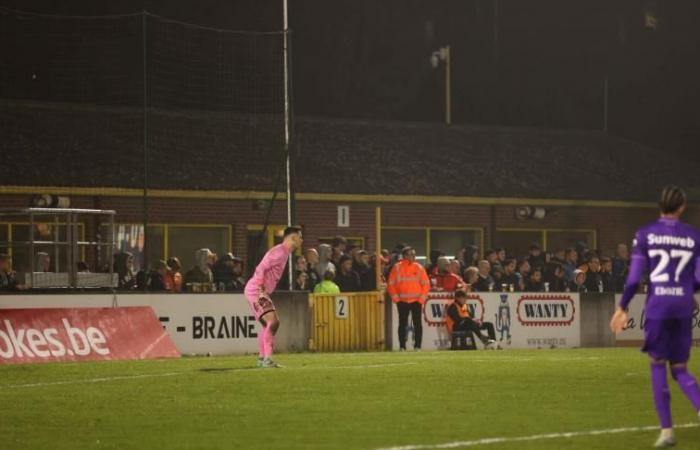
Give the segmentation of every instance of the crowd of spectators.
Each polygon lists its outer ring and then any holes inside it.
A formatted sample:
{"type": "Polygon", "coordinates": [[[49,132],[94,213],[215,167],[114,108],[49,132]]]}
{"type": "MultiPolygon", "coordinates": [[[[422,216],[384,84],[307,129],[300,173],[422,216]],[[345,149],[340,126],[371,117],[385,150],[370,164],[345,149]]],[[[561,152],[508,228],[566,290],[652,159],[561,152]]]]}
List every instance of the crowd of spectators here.
{"type": "Polygon", "coordinates": [[[432,252],[427,269],[430,276],[433,289],[450,291],[460,289],[478,292],[508,291],[513,292],[621,292],[629,269],[629,252],[626,244],[618,244],[614,257],[607,256],[596,250],[589,249],[582,243],[570,248],[558,249],[551,253],[544,252],[536,242],[529,247],[528,254],[520,256],[509,254],[507,249],[501,248],[490,249],[484,252],[483,259],[478,259],[478,250],[473,247],[458,250],[451,260],[447,258],[439,251],[432,252]]]}
{"type": "MultiPolygon", "coordinates": [[[[482,255],[478,248],[471,246],[459,249],[449,257],[439,250],[432,251],[425,265],[433,290],[447,291],[464,290],[478,292],[620,292],[623,288],[629,266],[629,252],[626,244],[618,244],[615,255],[609,256],[588,248],[582,243],[570,248],[557,249],[550,253],[545,252],[534,242],[526,255],[514,255],[505,248],[487,249],[482,255]]],[[[292,287],[287,276],[282,277],[278,289],[307,291],[319,293],[362,292],[384,289],[383,285],[377,286],[376,264],[380,264],[380,283],[384,283],[391,269],[400,259],[404,244],[399,244],[391,251],[385,249],[378,255],[351,244],[343,236],[337,236],[330,244],[322,243],[316,248],[309,248],[292,258],[292,287]]],[[[140,290],[158,292],[206,292],[219,291],[242,292],[247,281],[244,260],[230,253],[218,256],[208,248],[196,250],[194,266],[185,270],[177,257],[154,261],[147,270],[135,271],[134,255],[127,252],[117,253],[114,258],[114,269],[120,290],[140,290]]],[[[0,290],[17,290],[25,287],[17,282],[11,259],[7,254],[0,254],[0,290]]],[[[46,253],[36,254],[38,268],[50,271],[50,261],[46,253]]],[[[85,262],[79,262],[79,272],[89,271],[85,262]]]]}
{"type": "Polygon", "coordinates": [[[242,259],[228,252],[220,257],[208,248],[202,248],[195,252],[195,265],[184,273],[179,257],[170,257],[167,261],[159,260],[152,263],[149,270],[135,271],[134,256],[128,252],[122,252],[115,254],[113,271],[117,275],[118,289],[123,290],[139,290],[157,292],[208,292],[221,291],[242,292],[247,280],[244,275],[244,265],[242,259]]]}

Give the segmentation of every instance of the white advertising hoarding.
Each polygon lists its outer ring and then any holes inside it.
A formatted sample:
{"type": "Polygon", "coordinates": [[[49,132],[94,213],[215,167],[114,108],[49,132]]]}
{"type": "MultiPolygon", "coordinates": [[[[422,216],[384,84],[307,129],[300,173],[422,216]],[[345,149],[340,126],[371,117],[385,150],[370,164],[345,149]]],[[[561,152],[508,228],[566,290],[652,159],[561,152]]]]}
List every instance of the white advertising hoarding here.
{"type": "MultiPolygon", "coordinates": [[[[540,293],[495,293],[469,293],[467,302],[471,317],[476,319],[493,323],[496,333],[496,341],[502,348],[529,348],[580,347],[580,299],[578,294],[540,293]]],[[[431,292],[423,310],[422,319],[423,336],[421,349],[430,350],[448,349],[451,344],[445,323],[445,310],[453,300],[453,292],[431,292]]],[[[392,306],[392,333],[397,333],[398,323],[397,308],[392,306]]],[[[413,328],[409,319],[407,348],[413,346],[413,328]]],[[[392,339],[394,350],[399,348],[398,338],[392,339]]]]}
{"type": "MultiPolygon", "coordinates": [[[[628,311],[629,320],[627,325],[627,329],[616,336],[617,341],[644,341],[644,325],[645,323],[644,308],[647,296],[646,294],[637,294],[632,300],[629,306],[628,311]]],[[[700,317],[697,311],[693,319],[693,339],[700,345],[700,317]]],[[[619,293],[615,298],[616,304],[618,306],[621,296],[619,293]]],[[[700,300],[700,296],[696,296],[696,300],[700,300]]]]}
{"type": "Polygon", "coordinates": [[[134,294],[113,296],[108,294],[58,295],[0,295],[0,317],[2,308],[66,308],[126,306],[151,306],[153,310],[179,350],[183,355],[194,354],[237,354],[258,352],[257,334],[259,327],[243,294],[134,294]]]}

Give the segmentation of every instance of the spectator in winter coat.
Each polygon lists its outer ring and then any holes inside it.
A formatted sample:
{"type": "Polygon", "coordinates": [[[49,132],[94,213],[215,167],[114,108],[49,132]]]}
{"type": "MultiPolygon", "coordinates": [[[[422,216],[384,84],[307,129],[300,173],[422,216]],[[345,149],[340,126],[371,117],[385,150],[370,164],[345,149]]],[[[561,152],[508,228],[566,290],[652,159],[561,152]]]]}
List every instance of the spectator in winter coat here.
{"type": "Polygon", "coordinates": [[[630,262],[629,251],[626,244],[618,244],[616,251],[616,255],[613,259],[613,264],[612,273],[616,292],[622,292],[624,288],[624,284],[628,275],[630,262]]]}
{"type": "Polygon", "coordinates": [[[353,264],[353,270],[359,275],[360,281],[360,291],[365,292],[376,290],[376,279],[375,272],[370,265],[370,258],[368,254],[365,250],[360,250],[355,253],[353,264]]]}
{"type": "Polygon", "coordinates": [[[542,270],[539,268],[535,268],[530,272],[529,277],[525,284],[525,292],[541,292],[545,291],[544,286],[542,279],[542,270]]]}
{"type": "Polygon", "coordinates": [[[601,275],[601,265],[600,260],[598,256],[593,253],[589,258],[587,264],[586,279],[585,284],[587,292],[604,292],[603,279],[601,275]]]}
{"type": "Polygon", "coordinates": [[[567,282],[574,283],[574,273],[578,268],[578,252],[573,248],[567,248],[565,251],[565,261],[564,268],[566,275],[567,282]]]}
{"type": "Polygon", "coordinates": [[[150,272],[148,282],[148,290],[154,292],[172,291],[173,287],[170,280],[167,276],[168,272],[168,267],[165,261],[159,260],[153,264],[153,270],[150,272]]]}
{"type": "Polygon", "coordinates": [[[545,254],[542,251],[538,243],[534,243],[529,247],[529,252],[528,261],[532,269],[538,268],[542,269],[546,262],[545,254]]]}
{"type": "Polygon", "coordinates": [[[586,283],[586,272],[577,268],[574,272],[574,277],[571,283],[571,291],[576,292],[587,292],[586,283]]]}
{"type": "MultiPolygon", "coordinates": [[[[436,268],[436,272],[430,276],[433,288],[442,291],[446,291],[453,292],[464,287],[464,282],[461,278],[450,270],[450,262],[446,257],[442,256],[437,259],[436,268]]],[[[455,265],[459,265],[459,262],[455,261],[455,265]]]]}
{"type": "Polygon", "coordinates": [[[544,281],[549,284],[549,288],[550,292],[566,292],[568,284],[566,280],[566,275],[563,267],[561,263],[553,262],[549,262],[545,267],[544,277],[544,281]]]}
{"type": "Polygon", "coordinates": [[[132,290],[136,288],[136,273],[134,269],[134,258],[132,254],[128,252],[122,252],[114,255],[114,271],[117,275],[118,279],[118,288],[122,290],[132,290]]]}
{"type": "Polygon", "coordinates": [[[319,255],[316,249],[308,248],[304,253],[307,263],[307,274],[309,290],[313,291],[316,285],[319,284],[322,278],[317,272],[317,268],[319,263],[319,255]]]}
{"type": "Polygon", "coordinates": [[[494,281],[490,274],[490,264],[487,260],[483,260],[478,262],[478,277],[477,282],[471,285],[473,291],[482,292],[487,292],[493,289],[494,285],[494,281]]]}
{"type": "Polygon", "coordinates": [[[517,290],[524,291],[525,289],[525,285],[528,279],[529,279],[529,275],[532,269],[528,259],[525,258],[518,261],[517,266],[517,271],[519,278],[520,283],[517,290]]]}
{"type": "Polygon", "coordinates": [[[612,271],[613,269],[613,262],[611,258],[607,257],[600,258],[601,263],[601,267],[600,274],[602,279],[603,287],[603,292],[615,292],[615,284],[612,271]]]}
{"type": "Polygon", "coordinates": [[[203,248],[195,251],[195,257],[196,265],[191,268],[185,275],[183,281],[186,287],[190,283],[202,283],[209,284],[213,283],[213,274],[210,265],[213,254],[208,248],[203,248]]]}
{"type": "Polygon", "coordinates": [[[333,269],[329,269],[325,272],[323,281],[316,285],[314,289],[314,294],[338,294],[341,292],[339,287],[334,283],[335,273],[333,269]]]}
{"type": "Polygon", "coordinates": [[[166,276],[171,280],[169,282],[172,287],[172,291],[177,292],[181,292],[182,288],[183,278],[181,272],[181,263],[177,257],[170,257],[167,261],[168,268],[168,272],[166,276]]]}
{"type": "Polygon", "coordinates": [[[0,291],[10,291],[23,290],[28,287],[17,282],[16,274],[12,267],[12,258],[7,254],[0,254],[0,291]]]}
{"type": "Polygon", "coordinates": [[[512,259],[506,259],[503,266],[504,268],[504,274],[501,283],[507,285],[508,290],[512,284],[514,290],[521,290],[521,278],[519,274],[516,270],[517,266],[516,260],[511,258],[512,259]]]}
{"type": "Polygon", "coordinates": [[[233,271],[234,261],[234,257],[232,253],[226,253],[217,260],[212,269],[213,280],[217,287],[217,289],[228,291],[234,291],[234,275],[233,271]]]}
{"type": "Polygon", "coordinates": [[[320,244],[318,248],[318,253],[319,259],[318,263],[316,267],[316,271],[320,279],[324,279],[324,275],[330,268],[336,274],[336,269],[335,265],[331,262],[332,250],[331,246],[327,244],[320,244]]]}
{"type": "Polygon", "coordinates": [[[359,275],[353,270],[353,263],[352,258],[348,255],[342,255],[339,261],[340,271],[336,276],[335,282],[342,292],[359,292],[361,288],[360,279],[359,275]]]}

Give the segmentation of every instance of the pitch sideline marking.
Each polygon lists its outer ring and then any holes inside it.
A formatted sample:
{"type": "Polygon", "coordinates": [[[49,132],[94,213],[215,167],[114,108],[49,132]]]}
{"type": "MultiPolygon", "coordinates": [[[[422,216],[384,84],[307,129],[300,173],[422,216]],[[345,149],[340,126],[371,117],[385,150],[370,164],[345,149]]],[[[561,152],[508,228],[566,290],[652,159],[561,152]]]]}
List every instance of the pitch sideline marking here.
{"type": "MultiPolygon", "coordinates": [[[[23,388],[44,387],[62,385],[95,383],[148,378],[166,377],[196,373],[196,371],[188,371],[172,372],[153,374],[146,374],[127,376],[104,377],[78,380],[71,380],[11,385],[0,385],[0,390],[23,388]]],[[[296,367],[286,368],[283,370],[300,370],[319,369],[323,370],[361,368],[374,368],[395,366],[416,365],[416,362],[408,362],[404,363],[394,363],[367,365],[334,366],[320,367],[296,367]]],[[[253,368],[239,368],[229,370],[234,372],[249,371],[253,368]]]]}
{"type": "Polygon", "coordinates": [[[128,376],[105,377],[89,379],[75,380],[69,380],[53,382],[32,383],[28,384],[8,385],[0,386],[0,390],[5,389],[22,388],[39,387],[74,384],[107,382],[111,381],[124,380],[159,377],[177,376],[188,372],[167,372],[169,373],[153,374],[147,374],[128,376]]]}
{"type": "MultiPolygon", "coordinates": [[[[572,432],[554,433],[514,437],[503,437],[485,438],[468,441],[458,441],[440,444],[425,444],[378,448],[377,450],[412,450],[435,449],[450,449],[502,443],[531,441],[592,436],[638,432],[659,430],[659,425],[654,426],[632,427],[596,430],[572,432]]],[[[675,425],[674,428],[696,428],[700,426],[698,423],[685,423],[687,424],[675,425]]]]}

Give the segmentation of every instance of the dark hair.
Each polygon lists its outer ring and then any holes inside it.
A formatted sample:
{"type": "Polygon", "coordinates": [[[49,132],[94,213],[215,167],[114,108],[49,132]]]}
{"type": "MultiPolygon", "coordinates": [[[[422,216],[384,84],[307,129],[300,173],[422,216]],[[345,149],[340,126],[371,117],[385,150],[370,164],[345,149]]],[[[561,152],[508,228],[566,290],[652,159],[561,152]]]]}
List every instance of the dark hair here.
{"type": "Polygon", "coordinates": [[[493,249],[489,249],[485,252],[484,256],[486,257],[492,254],[497,253],[497,251],[493,249]]]}
{"type": "Polygon", "coordinates": [[[347,241],[345,237],[341,236],[336,236],[332,241],[331,247],[336,247],[342,244],[347,245],[347,241]]]}
{"type": "Polygon", "coordinates": [[[516,259],[512,258],[506,258],[503,263],[503,267],[510,266],[511,264],[515,264],[517,263],[516,259]]]}
{"type": "Polygon", "coordinates": [[[466,298],[467,296],[466,292],[462,290],[456,290],[454,296],[456,298],[466,298]]]}
{"type": "Polygon", "coordinates": [[[0,261],[2,261],[9,260],[10,258],[9,254],[4,253],[0,253],[0,261]]]}
{"type": "Polygon", "coordinates": [[[302,230],[303,229],[299,226],[290,226],[284,229],[283,237],[286,237],[292,234],[300,234],[302,230]]]}
{"type": "Polygon", "coordinates": [[[679,187],[674,185],[670,185],[663,188],[659,205],[662,213],[669,214],[677,212],[682,206],[686,204],[687,198],[685,191],[679,187]]]}
{"type": "Polygon", "coordinates": [[[169,257],[167,261],[167,265],[172,269],[174,269],[176,266],[179,270],[181,268],[181,264],[178,258],[176,257],[169,257]]]}
{"type": "Polygon", "coordinates": [[[410,246],[405,246],[401,251],[402,256],[405,256],[409,251],[414,250],[415,250],[414,248],[410,246]]]}

